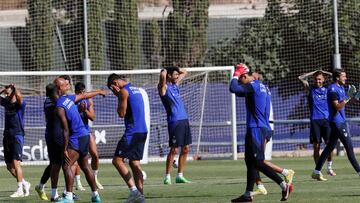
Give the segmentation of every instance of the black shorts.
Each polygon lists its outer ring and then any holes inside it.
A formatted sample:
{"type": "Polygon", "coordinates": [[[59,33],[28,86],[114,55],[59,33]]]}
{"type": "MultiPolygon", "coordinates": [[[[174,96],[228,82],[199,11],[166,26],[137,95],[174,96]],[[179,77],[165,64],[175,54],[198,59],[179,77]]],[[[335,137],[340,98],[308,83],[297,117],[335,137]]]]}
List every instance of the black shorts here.
{"type": "Polygon", "coordinates": [[[247,128],[247,130],[245,138],[245,155],[246,159],[263,160],[265,159],[265,153],[264,155],[265,147],[265,141],[268,130],[267,128],[259,128],[255,127],[257,128],[247,128]]]}
{"type": "Polygon", "coordinates": [[[24,136],[22,135],[8,135],[4,134],[3,142],[4,154],[5,163],[10,164],[14,160],[22,161],[23,150],[24,140],[24,136]]]}
{"type": "Polygon", "coordinates": [[[329,126],[329,121],[325,119],[317,119],[315,120],[311,120],[310,125],[310,142],[311,144],[318,143],[322,143],[322,138],[326,144],[327,143],[329,139],[331,131],[330,124],[329,126]]]}
{"type": "Polygon", "coordinates": [[[90,138],[89,135],[85,135],[87,136],[83,136],[79,137],[76,139],[75,140],[70,138],[68,147],[78,152],[80,156],[78,157],[81,158],[82,158],[88,155],[89,151],[89,142],[90,138]]]}
{"type": "Polygon", "coordinates": [[[192,137],[190,129],[190,127],[188,119],[184,119],[186,120],[180,120],[175,123],[176,124],[170,125],[168,126],[169,140],[169,147],[175,147],[184,146],[192,144],[192,137]]]}
{"type": "Polygon", "coordinates": [[[131,135],[123,135],[119,142],[118,143],[114,156],[116,156],[129,159],[130,160],[141,160],[143,157],[144,148],[147,136],[147,133],[135,133],[131,135]]]}
{"type": "Polygon", "coordinates": [[[49,138],[46,138],[46,142],[47,146],[48,155],[50,163],[51,164],[53,164],[62,165],[63,159],[64,150],[64,146],[58,145],[56,142],[49,138]]]}

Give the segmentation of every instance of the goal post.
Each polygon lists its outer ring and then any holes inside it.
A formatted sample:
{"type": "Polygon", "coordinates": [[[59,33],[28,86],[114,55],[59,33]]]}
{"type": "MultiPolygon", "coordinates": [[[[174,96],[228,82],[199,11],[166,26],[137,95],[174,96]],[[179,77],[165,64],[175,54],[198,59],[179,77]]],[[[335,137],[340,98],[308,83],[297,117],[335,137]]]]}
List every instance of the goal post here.
{"type": "MultiPolygon", "coordinates": [[[[25,113],[25,134],[24,161],[32,165],[46,163],[48,156],[44,137],[45,121],[42,108],[45,95],[45,86],[54,80],[57,75],[71,75],[73,84],[85,80],[85,76],[91,75],[91,85],[93,89],[105,88],[107,76],[113,73],[125,75],[131,83],[143,89],[148,96],[150,114],[148,147],[145,153],[143,162],[164,161],[169,150],[166,114],[157,91],[157,86],[160,69],[143,69],[141,70],[82,71],[46,71],[0,72],[0,77],[6,78],[17,85],[24,95],[24,100],[28,103],[25,113]]],[[[229,92],[229,84],[233,70],[233,65],[224,67],[213,67],[187,68],[188,74],[180,85],[180,92],[185,104],[188,113],[193,139],[190,155],[197,155],[203,158],[230,158],[236,161],[238,149],[237,132],[239,127],[236,123],[236,104],[235,95],[229,92]]],[[[94,97],[94,105],[96,118],[92,125],[92,131],[96,138],[101,162],[109,162],[113,155],[117,143],[124,131],[123,120],[119,119],[116,113],[116,105],[117,101],[114,95],[110,95],[104,98],[100,97],[94,97]]],[[[3,130],[3,125],[0,125],[0,134],[3,130]]],[[[0,149],[0,160],[3,154],[0,149]]],[[[4,113],[2,107],[0,113],[4,113]]]]}

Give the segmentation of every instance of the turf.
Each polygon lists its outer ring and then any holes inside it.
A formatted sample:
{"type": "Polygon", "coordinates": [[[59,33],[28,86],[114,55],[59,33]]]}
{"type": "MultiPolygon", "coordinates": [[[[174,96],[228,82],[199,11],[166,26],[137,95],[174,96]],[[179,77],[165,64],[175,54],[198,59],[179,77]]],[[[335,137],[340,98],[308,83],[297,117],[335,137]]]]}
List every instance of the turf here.
{"type": "MultiPolygon", "coordinates": [[[[181,184],[163,185],[164,163],[153,163],[142,166],[148,176],[144,186],[145,190],[145,196],[148,203],[168,203],[187,202],[191,203],[230,202],[231,199],[240,195],[245,190],[246,174],[246,170],[244,160],[233,161],[227,160],[202,160],[189,162],[188,163],[185,176],[193,182],[189,184],[181,184]]],[[[310,157],[304,158],[278,158],[272,161],[281,166],[294,169],[296,173],[294,181],[294,193],[291,194],[289,202],[360,202],[360,189],[359,178],[345,157],[336,157],[333,166],[338,175],[335,177],[324,176],[329,180],[325,182],[319,182],[311,179],[310,177],[314,164],[310,157]]],[[[23,166],[26,179],[32,183],[31,196],[19,199],[10,199],[8,196],[16,189],[16,184],[15,179],[11,177],[4,167],[0,167],[0,202],[40,202],[33,186],[38,183],[42,172],[45,166],[23,166]]],[[[127,188],[115,169],[112,165],[101,165],[99,178],[106,189],[99,191],[103,202],[108,203],[125,201],[128,194],[127,188]]],[[[264,182],[269,194],[265,196],[256,196],[253,202],[278,202],[281,197],[280,187],[267,178],[263,178],[264,182]]],[[[81,192],[77,192],[80,196],[82,202],[89,202],[90,198],[89,187],[86,187],[87,191],[81,192]]],[[[61,175],[59,191],[63,189],[63,178],[61,175]]],[[[173,171],[172,181],[175,182],[175,171],[173,171]]],[[[84,177],[82,176],[83,185],[87,185],[84,177]]],[[[49,186],[46,190],[49,196],[49,186]]]]}

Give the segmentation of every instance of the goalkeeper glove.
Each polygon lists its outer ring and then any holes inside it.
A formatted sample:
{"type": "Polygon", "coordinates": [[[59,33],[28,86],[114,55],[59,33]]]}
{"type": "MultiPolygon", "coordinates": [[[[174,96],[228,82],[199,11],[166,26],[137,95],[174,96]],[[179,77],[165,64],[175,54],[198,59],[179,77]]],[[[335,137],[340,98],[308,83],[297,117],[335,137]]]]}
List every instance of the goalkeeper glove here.
{"type": "Polygon", "coordinates": [[[347,96],[345,96],[344,101],[346,103],[348,103],[351,99],[353,97],[347,96]]]}
{"type": "Polygon", "coordinates": [[[233,76],[233,77],[237,77],[241,76],[241,75],[249,72],[249,69],[245,64],[241,63],[235,66],[235,70],[233,76]]]}
{"type": "Polygon", "coordinates": [[[355,96],[354,96],[356,100],[360,100],[360,91],[359,91],[357,92],[356,92],[355,96]]]}
{"type": "Polygon", "coordinates": [[[347,96],[352,97],[354,97],[356,95],[357,91],[355,86],[353,85],[349,85],[348,91],[347,92],[347,96]]]}

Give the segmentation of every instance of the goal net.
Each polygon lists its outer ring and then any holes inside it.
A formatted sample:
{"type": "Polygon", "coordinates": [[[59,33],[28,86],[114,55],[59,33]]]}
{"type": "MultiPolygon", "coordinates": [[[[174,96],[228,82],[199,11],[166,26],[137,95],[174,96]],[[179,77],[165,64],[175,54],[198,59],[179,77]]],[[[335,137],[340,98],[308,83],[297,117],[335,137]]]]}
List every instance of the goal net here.
{"type": "MultiPolygon", "coordinates": [[[[208,157],[215,158],[229,158],[233,157],[232,142],[232,96],[229,91],[229,84],[232,67],[212,67],[208,68],[188,68],[189,72],[180,85],[180,93],[183,99],[188,114],[193,140],[190,155],[197,155],[204,158],[208,157]]],[[[39,164],[48,159],[46,143],[44,137],[45,127],[45,119],[43,111],[44,93],[44,88],[47,84],[52,82],[56,76],[62,74],[61,72],[37,72],[40,76],[34,76],[35,72],[17,73],[13,73],[9,75],[1,75],[12,81],[26,81],[27,86],[20,89],[24,96],[24,100],[27,104],[25,112],[25,132],[24,161],[31,161],[31,164],[39,164]],[[20,75],[33,74],[26,76],[15,76],[20,75]]],[[[125,75],[129,82],[145,90],[148,96],[150,108],[150,119],[149,142],[147,152],[149,161],[164,161],[169,151],[166,113],[159,97],[157,87],[159,76],[159,70],[140,70],[130,71],[114,71],[117,73],[125,75]]],[[[105,97],[96,97],[93,99],[96,118],[92,125],[91,129],[97,143],[99,154],[101,159],[111,159],[115,151],[117,144],[124,132],[124,126],[123,119],[118,118],[117,109],[117,98],[111,94],[105,97]]],[[[98,75],[92,72],[91,79],[91,85],[93,89],[105,88],[107,77],[111,72],[102,72],[98,75]]],[[[0,112],[1,119],[0,126],[0,133],[2,134],[4,126],[4,109],[2,108],[0,112]]],[[[82,75],[72,75],[72,85],[80,81],[84,81],[82,75]]],[[[3,159],[2,147],[0,144],[0,159],[3,159]]],[[[72,72],[66,72],[65,73],[72,74],[72,72]]]]}

